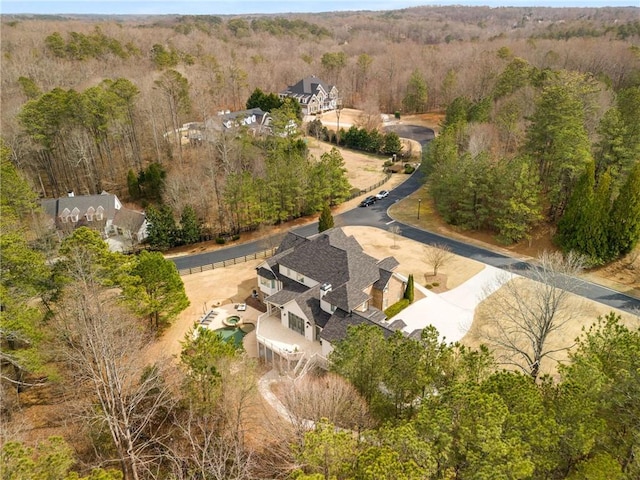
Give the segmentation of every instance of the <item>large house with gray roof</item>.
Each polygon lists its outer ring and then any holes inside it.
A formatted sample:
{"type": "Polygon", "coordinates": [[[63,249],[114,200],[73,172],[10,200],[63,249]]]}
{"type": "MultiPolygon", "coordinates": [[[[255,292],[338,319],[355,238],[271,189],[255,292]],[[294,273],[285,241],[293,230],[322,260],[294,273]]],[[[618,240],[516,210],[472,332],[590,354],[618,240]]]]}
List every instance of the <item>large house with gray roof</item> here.
{"type": "MultiPolygon", "coordinates": [[[[103,192],[97,195],[76,195],[70,191],[68,196],[52,199],[44,199],[39,202],[44,211],[53,221],[57,230],[62,234],[70,232],[77,228],[84,226],[91,228],[100,232],[104,239],[120,237],[131,246],[144,240],[147,235],[147,221],[144,213],[125,208],[116,195],[103,192]]],[[[122,246],[122,242],[112,244],[122,246]]]]}
{"type": "Polygon", "coordinates": [[[313,115],[322,113],[328,111],[335,110],[338,106],[339,93],[337,88],[324,82],[317,77],[313,76],[309,76],[301,80],[295,84],[287,87],[287,89],[279,93],[280,98],[292,98],[298,101],[301,106],[303,115],[313,115]]]}
{"type": "Polygon", "coordinates": [[[339,228],[333,228],[310,238],[288,233],[273,256],[257,267],[258,295],[268,310],[258,319],[257,334],[259,356],[268,361],[281,359],[298,360],[301,356],[316,354],[324,358],[332,351],[334,343],[344,338],[350,325],[369,324],[379,326],[387,334],[393,333],[382,311],[402,298],[406,282],[393,272],[399,263],[393,256],[378,260],[363,252],[362,247],[353,236],[348,236],[339,228]]]}

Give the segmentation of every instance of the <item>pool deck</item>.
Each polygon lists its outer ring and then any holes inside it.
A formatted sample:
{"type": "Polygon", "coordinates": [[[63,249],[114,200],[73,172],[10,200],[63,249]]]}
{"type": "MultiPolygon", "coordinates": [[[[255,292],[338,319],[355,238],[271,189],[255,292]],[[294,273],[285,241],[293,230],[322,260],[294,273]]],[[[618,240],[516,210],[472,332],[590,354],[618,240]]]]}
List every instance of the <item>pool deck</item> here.
{"type": "MultiPolygon", "coordinates": [[[[229,328],[223,323],[223,319],[233,316],[240,317],[241,321],[237,323],[249,323],[257,325],[257,317],[262,313],[248,306],[244,311],[236,311],[235,304],[230,304],[219,306],[212,308],[198,320],[198,325],[213,330],[224,328],[229,328]],[[206,323],[201,322],[206,319],[206,323]]],[[[256,335],[256,329],[246,334],[243,340],[243,346],[245,350],[250,357],[258,357],[256,335]]]]}

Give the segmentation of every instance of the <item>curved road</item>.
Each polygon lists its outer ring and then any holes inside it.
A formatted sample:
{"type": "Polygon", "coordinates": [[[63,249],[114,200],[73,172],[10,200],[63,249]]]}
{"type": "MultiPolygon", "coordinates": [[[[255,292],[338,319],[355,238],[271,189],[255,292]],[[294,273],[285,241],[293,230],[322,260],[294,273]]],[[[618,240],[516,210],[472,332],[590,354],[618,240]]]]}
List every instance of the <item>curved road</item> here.
{"type": "MultiPolygon", "coordinates": [[[[366,226],[387,229],[392,225],[400,225],[400,235],[424,244],[445,244],[456,254],[502,269],[514,271],[526,277],[531,264],[508,256],[397,222],[387,215],[387,210],[391,205],[416,191],[422,184],[422,172],[416,171],[408,180],[391,191],[389,196],[366,208],[356,208],[336,216],[337,224],[353,226],[366,226]]],[[[179,270],[198,267],[255,253],[264,249],[265,239],[204,253],[172,258],[179,270]]],[[[581,296],[636,315],[640,310],[640,300],[602,286],[579,279],[572,291],[581,296]]],[[[433,130],[423,127],[397,124],[385,127],[387,130],[394,131],[402,137],[415,140],[424,145],[434,138],[433,130]]],[[[317,222],[293,229],[298,235],[309,236],[317,233],[317,222]]]]}

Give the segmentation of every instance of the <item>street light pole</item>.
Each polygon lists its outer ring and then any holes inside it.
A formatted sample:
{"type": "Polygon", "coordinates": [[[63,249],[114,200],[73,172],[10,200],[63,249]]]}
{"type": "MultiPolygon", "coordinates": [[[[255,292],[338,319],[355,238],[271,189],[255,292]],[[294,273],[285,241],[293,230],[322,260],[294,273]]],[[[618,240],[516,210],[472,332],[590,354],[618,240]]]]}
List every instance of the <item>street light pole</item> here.
{"type": "Polygon", "coordinates": [[[418,207],[417,218],[419,221],[420,217],[420,211],[421,203],[421,199],[418,199],[418,207]]]}

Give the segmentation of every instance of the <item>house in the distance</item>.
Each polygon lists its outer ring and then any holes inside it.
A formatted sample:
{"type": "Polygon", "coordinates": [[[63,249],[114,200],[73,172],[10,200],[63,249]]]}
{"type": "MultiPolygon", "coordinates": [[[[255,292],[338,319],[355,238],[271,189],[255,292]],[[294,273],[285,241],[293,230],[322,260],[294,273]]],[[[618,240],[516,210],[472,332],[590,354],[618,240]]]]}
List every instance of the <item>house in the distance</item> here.
{"type": "Polygon", "coordinates": [[[339,91],[334,85],[329,85],[314,76],[310,76],[303,79],[279,93],[280,98],[292,98],[298,101],[302,108],[303,115],[314,115],[328,111],[335,110],[338,106],[339,91]]]}
{"type": "Polygon", "coordinates": [[[98,195],[76,195],[71,191],[67,196],[54,199],[41,199],[41,205],[44,211],[54,222],[57,230],[62,234],[67,233],[84,225],[100,232],[105,240],[113,240],[108,242],[111,248],[115,250],[126,248],[143,241],[147,235],[147,223],[144,213],[125,208],[116,195],[103,192],[98,195]]]}
{"type": "Polygon", "coordinates": [[[266,112],[259,108],[245,110],[232,112],[228,111],[220,111],[216,116],[209,118],[204,122],[191,122],[184,125],[181,129],[182,138],[186,138],[191,144],[199,144],[206,140],[214,142],[217,136],[220,132],[229,131],[236,129],[243,128],[255,136],[260,135],[268,135],[272,133],[271,124],[272,119],[270,113],[266,112]]]}
{"type": "Polygon", "coordinates": [[[324,359],[333,349],[333,344],[345,338],[348,326],[364,324],[376,325],[389,335],[393,331],[382,311],[402,298],[405,286],[404,280],[392,272],[399,264],[393,256],[378,260],[363,252],[362,247],[353,236],[348,236],[339,228],[334,228],[307,239],[291,232],[284,238],[275,255],[257,267],[258,295],[266,306],[267,312],[259,317],[257,328],[258,356],[270,362],[287,362],[290,368],[292,360],[296,363],[314,356],[324,359]]]}

